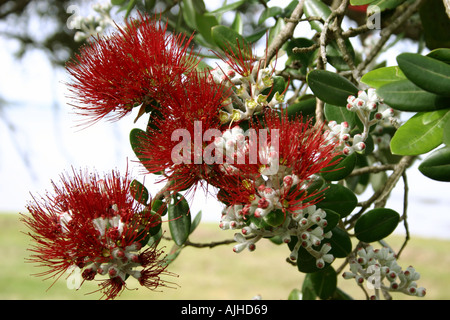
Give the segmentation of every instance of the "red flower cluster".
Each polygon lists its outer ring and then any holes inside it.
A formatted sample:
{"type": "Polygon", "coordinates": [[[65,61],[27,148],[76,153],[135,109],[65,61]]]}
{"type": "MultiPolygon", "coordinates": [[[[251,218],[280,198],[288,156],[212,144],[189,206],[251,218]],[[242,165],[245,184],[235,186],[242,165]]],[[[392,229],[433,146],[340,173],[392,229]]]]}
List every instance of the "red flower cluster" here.
{"type": "Polygon", "coordinates": [[[176,35],[167,33],[167,24],[162,24],[160,19],[140,16],[138,19],[133,19],[115,33],[108,37],[99,38],[82,48],[80,54],[67,64],[67,70],[74,80],[68,84],[75,102],[74,106],[80,114],[85,115],[95,121],[108,117],[112,120],[117,120],[129,113],[134,107],[152,105],[169,95],[164,90],[179,82],[184,73],[192,71],[197,65],[197,56],[188,51],[192,36],[188,39],[183,35],[176,35]]]}
{"type": "Polygon", "coordinates": [[[243,205],[242,215],[254,214],[258,216],[260,212],[266,213],[279,208],[284,214],[289,213],[294,215],[301,210],[316,203],[321,200],[320,193],[316,190],[308,191],[308,188],[314,180],[314,175],[336,163],[332,160],[336,155],[336,145],[327,140],[321,128],[311,124],[311,120],[305,120],[300,117],[295,119],[289,119],[286,113],[280,113],[273,111],[266,111],[261,120],[252,127],[260,138],[259,132],[267,130],[267,138],[262,141],[249,140],[247,151],[258,148],[258,161],[238,166],[234,174],[224,175],[221,181],[221,191],[219,195],[222,201],[230,205],[243,205]],[[256,213],[255,208],[261,208],[256,213]]]}
{"type": "Polygon", "coordinates": [[[159,215],[143,209],[132,197],[129,190],[130,182],[128,174],[122,179],[117,171],[101,179],[98,175],[74,171],[73,177],[61,177],[62,185],[58,186],[53,182],[54,195],[49,194],[39,201],[35,198],[27,207],[31,215],[23,215],[23,220],[33,233],[29,234],[35,242],[34,246],[30,249],[33,253],[29,260],[49,268],[49,270],[38,275],[60,276],[76,267],[81,268],[83,280],[92,280],[98,275],[106,275],[100,286],[107,299],[114,299],[126,286],[125,281],[129,275],[136,278],[141,285],[151,289],[161,286],[165,286],[166,282],[160,279],[160,275],[167,273],[160,257],[162,253],[153,246],[140,250],[148,242],[149,230],[161,223],[159,215]]]}

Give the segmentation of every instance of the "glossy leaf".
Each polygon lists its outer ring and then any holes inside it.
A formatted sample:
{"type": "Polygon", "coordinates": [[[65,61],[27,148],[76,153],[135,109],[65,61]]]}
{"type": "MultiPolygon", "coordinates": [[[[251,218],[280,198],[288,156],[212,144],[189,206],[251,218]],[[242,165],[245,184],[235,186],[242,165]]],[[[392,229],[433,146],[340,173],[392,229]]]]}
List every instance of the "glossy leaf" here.
{"type": "MultiPolygon", "coordinates": [[[[326,48],[326,52],[327,62],[335,68],[340,71],[347,71],[351,69],[343,57],[343,55],[336,41],[332,41],[332,42],[328,44],[326,48]]],[[[352,60],[356,59],[355,58],[355,53],[352,45],[349,39],[345,39],[344,41],[347,52],[352,60]]]]}
{"type": "Polygon", "coordinates": [[[315,116],[316,101],[315,97],[311,95],[312,96],[310,96],[295,103],[287,107],[287,111],[288,117],[292,119],[293,118],[297,116],[301,115],[305,118],[309,116],[315,116]]]}
{"type": "Polygon", "coordinates": [[[192,222],[191,225],[190,229],[190,233],[192,233],[197,228],[201,221],[202,217],[202,211],[200,210],[195,217],[192,222]]]}
{"type": "Polygon", "coordinates": [[[437,110],[450,107],[450,98],[434,94],[426,91],[419,87],[409,80],[403,80],[389,83],[380,87],[377,91],[378,96],[383,99],[386,104],[393,108],[401,111],[420,112],[437,110]]]}
{"type": "Polygon", "coordinates": [[[353,192],[349,189],[341,185],[337,184],[332,184],[323,192],[324,199],[315,205],[319,208],[326,209],[330,209],[338,213],[341,218],[345,217],[353,211],[357,204],[357,198],[353,192]]]}
{"type": "Polygon", "coordinates": [[[425,56],[450,64],[450,49],[446,48],[439,48],[431,51],[425,56]]]}
{"type": "Polygon", "coordinates": [[[404,2],[406,1],[404,0],[376,0],[372,2],[371,3],[370,7],[368,7],[367,14],[369,16],[375,13],[376,13],[395,8],[404,2]]]}
{"type": "Polygon", "coordinates": [[[261,24],[269,18],[277,16],[282,14],[283,11],[282,8],[281,8],[277,6],[272,6],[274,7],[268,7],[264,9],[260,16],[258,20],[258,24],[261,24]]]}
{"type": "Polygon", "coordinates": [[[393,82],[407,79],[398,66],[392,66],[390,67],[385,67],[376,69],[371,71],[367,73],[361,78],[361,82],[362,82],[373,88],[377,89],[383,85],[393,82]]]}
{"type": "Polygon", "coordinates": [[[241,51],[241,54],[247,54],[246,58],[251,58],[251,51],[246,49],[250,47],[245,39],[238,33],[232,29],[223,25],[218,25],[211,28],[212,36],[214,41],[223,51],[227,52],[232,53],[238,57],[241,51]]]}
{"type": "Polygon", "coordinates": [[[322,170],[321,174],[324,179],[330,181],[337,181],[343,179],[349,175],[353,170],[355,166],[356,162],[356,152],[348,156],[342,155],[337,156],[332,160],[340,160],[336,165],[328,167],[322,170]]]}
{"type": "Polygon", "coordinates": [[[439,95],[450,96],[450,66],[444,62],[425,56],[419,54],[409,53],[403,53],[397,56],[397,61],[399,66],[408,79],[424,90],[439,95]]]}
{"type": "Polygon", "coordinates": [[[338,123],[346,122],[348,123],[350,128],[352,128],[356,125],[361,125],[362,126],[361,122],[357,116],[355,112],[351,112],[346,108],[336,106],[326,103],[325,102],[324,108],[324,112],[325,118],[329,121],[335,120],[338,123]]]}
{"type": "Polygon", "coordinates": [[[347,103],[348,96],[357,94],[358,89],[355,85],[345,78],[337,73],[325,70],[312,70],[307,76],[307,82],[314,95],[323,101],[332,105],[344,107],[347,103]]]}
{"type": "MultiPolygon", "coordinates": [[[[305,0],[303,9],[306,17],[320,17],[324,20],[326,20],[331,13],[331,9],[323,2],[319,0],[305,0]]],[[[311,28],[319,32],[323,31],[322,30],[323,25],[321,22],[317,21],[310,21],[311,28]]]]}
{"type": "Polygon", "coordinates": [[[440,149],[433,151],[426,159],[422,161],[418,168],[421,173],[425,175],[425,176],[434,180],[441,181],[450,182],[450,146],[447,146],[440,149]]]}
{"type": "Polygon", "coordinates": [[[322,270],[314,273],[310,275],[313,286],[315,292],[319,297],[320,299],[324,300],[329,298],[335,292],[337,285],[337,272],[330,266],[322,270]]]}
{"type": "Polygon", "coordinates": [[[302,295],[301,299],[304,300],[315,300],[317,299],[317,295],[315,292],[311,278],[311,274],[306,274],[302,285],[302,292],[301,290],[302,295]]]}
{"type": "Polygon", "coordinates": [[[442,0],[427,0],[419,7],[419,15],[423,30],[423,34],[426,45],[430,50],[438,48],[450,48],[450,33],[447,31],[450,30],[450,20],[447,14],[442,0]]]}
{"type": "Polygon", "coordinates": [[[324,210],[326,213],[326,218],[327,224],[324,228],[324,233],[325,233],[332,230],[338,224],[340,219],[340,215],[334,211],[330,209],[324,209],[324,210]]]}
{"type": "Polygon", "coordinates": [[[180,194],[176,194],[172,196],[171,203],[168,204],[168,212],[169,228],[173,239],[178,246],[182,246],[187,239],[190,233],[191,227],[191,217],[190,213],[189,206],[185,198],[180,194]]]}
{"type": "Polygon", "coordinates": [[[443,140],[444,125],[449,122],[450,114],[450,109],[445,109],[436,111],[418,113],[412,117],[397,130],[392,139],[390,144],[392,153],[399,155],[418,155],[426,153],[432,150],[441,144],[443,140]]]}
{"type": "Polygon", "coordinates": [[[357,221],[354,228],[355,235],[358,240],[368,243],[378,241],[383,239],[392,233],[396,228],[400,219],[400,215],[395,211],[391,209],[385,208],[377,208],[369,211],[363,214],[357,221]]]}
{"type": "Polygon", "coordinates": [[[333,255],[336,258],[345,258],[351,253],[352,249],[352,243],[348,233],[344,230],[338,227],[334,227],[331,231],[333,236],[329,239],[325,239],[324,242],[331,244],[331,249],[329,253],[333,255]]]}
{"type": "Polygon", "coordinates": [[[130,185],[130,191],[134,199],[140,203],[146,205],[149,199],[149,193],[146,187],[140,182],[136,180],[133,180],[130,185]]]}
{"type": "Polygon", "coordinates": [[[135,128],[130,131],[130,135],[129,137],[131,146],[136,156],[141,162],[145,161],[149,159],[142,156],[142,155],[139,151],[141,147],[140,138],[148,134],[144,131],[140,129],[136,128],[135,128]]]}

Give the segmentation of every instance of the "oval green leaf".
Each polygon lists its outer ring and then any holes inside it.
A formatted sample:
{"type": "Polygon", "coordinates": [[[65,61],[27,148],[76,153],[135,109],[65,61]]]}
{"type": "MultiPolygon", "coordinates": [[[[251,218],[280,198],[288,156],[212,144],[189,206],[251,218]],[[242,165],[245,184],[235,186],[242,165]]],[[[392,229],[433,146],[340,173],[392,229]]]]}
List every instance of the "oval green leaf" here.
{"type": "Polygon", "coordinates": [[[399,155],[418,155],[426,153],[432,150],[441,144],[443,140],[444,125],[450,120],[450,109],[445,109],[436,111],[418,113],[412,117],[395,132],[390,144],[392,153],[399,155]]]}
{"type": "Polygon", "coordinates": [[[245,58],[252,59],[252,53],[251,48],[247,41],[238,33],[232,29],[223,25],[218,25],[211,28],[212,37],[215,43],[224,51],[238,57],[243,54],[245,58]]]}
{"type": "Polygon", "coordinates": [[[426,55],[428,57],[450,64],[450,49],[446,48],[439,48],[433,50],[426,55]]]}
{"type": "Polygon", "coordinates": [[[340,215],[334,211],[330,209],[324,209],[324,210],[326,213],[326,218],[327,224],[324,228],[324,233],[325,233],[332,230],[338,224],[340,219],[340,215]]]}
{"type": "Polygon", "coordinates": [[[191,229],[191,216],[188,203],[184,197],[178,193],[173,195],[171,201],[168,205],[168,218],[169,228],[173,239],[178,246],[182,246],[187,239],[190,233],[191,229]]]}
{"type": "Polygon", "coordinates": [[[349,189],[341,185],[335,184],[330,184],[328,188],[323,192],[324,199],[316,204],[316,207],[324,209],[330,209],[334,211],[339,214],[341,218],[345,217],[351,213],[357,204],[357,198],[355,194],[349,189]]]}
{"type": "Polygon", "coordinates": [[[397,56],[397,61],[399,66],[408,79],[418,86],[426,91],[437,94],[437,95],[450,96],[450,66],[444,62],[425,56],[419,54],[409,53],[403,53],[397,56]]]}
{"type": "Polygon", "coordinates": [[[371,71],[367,73],[361,78],[361,82],[362,82],[373,88],[377,89],[383,85],[393,82],[407,79],[398,66],[392,66],[390,67],[385,67],[376,69],[371,71]]]}
{"type": "MultiPolygon", "coordinates": [[[[329,16],[331,14],[331,10],[326,4],[319,0],[306,0],[304,3],[303,10],[305,14],[306,17],[320,17],[324,20],[326,20],[329,16]]],[[[311,26],[311,28],[319,32],[323,31],[322,30],[323,25],[321,22],[312,20],[314,21],[309,22],[311,26]]]]}
{"type": "Polygon", "coordinates": [[[338,227],[334,227],[331,231],[333,236],[329,239],[323,241],[331,245],[331,249],[329,253],[331,254],[336,258],[344,258],[348,256],[352,250],[352,243],[348,233],[344,230],[338,227]]]}
{"type": "Polygon", "coordinates": [[[337,274],[333,267],[330,266],[322,270],[314,273],[310,275],[314,290],[317,295],[320,299],[325,300],[331,297],[335,291],[337,287],[337,274]]]}
{"type": "Polygon", "coordinates": [[[395,211],[391,209],[385,208],[377,208],[367,212],[360,217],[357,221],[354,228],[356,238],[364,242],[368,243],[378,241],[383,239],[392,233],[396,228],[400,219],[400,215],[395,211]]]}
{"type": "Polygon", "coordinates": [[[418,168],[420,172],[429,178],[437,181],[441,181],[450,182],[450,146],[447,146],[440,149],[434,151],[420,164],[418,168]]]}
{"type": "Polygon", "coordinates": [[[314,95],[326,103],[337,106],[344,107],[346,106],[348,96],[358,94],[358,88],[348,80],[339,74],[325,70],[314,70],[307,74],[307,82],[314,95]]]}
{"type": "Polygon", "coordinates": [[[420,112],[437,110],[447,108],[450,106],[450,98],[434,94],[435,93],[428,92],[422,89],[409,80],[407,79],[386,84],[377,89],[378,96],[383,99],[386,104],[393,108],[401,111],[420,112]]]}
{"type": "Polygon", "coordinates": [[[146,187],[140,182],[136,180],[133,180],[130,185],[130,192],[135,200],[142,204],[146,205],[149,199],[149,193],[146,187]]]}
{"type": "Polygon", "coordinates": [[[328,167],[322,170],[321,174],[324,179],[330,181],[337,181],[343,179],[349,175],[353,170],[355,166],[356,162],[356,152],[348,156],[344,155],[340,155],[336,156],[333,160],[340,160],[336,165],[328,167]]]}

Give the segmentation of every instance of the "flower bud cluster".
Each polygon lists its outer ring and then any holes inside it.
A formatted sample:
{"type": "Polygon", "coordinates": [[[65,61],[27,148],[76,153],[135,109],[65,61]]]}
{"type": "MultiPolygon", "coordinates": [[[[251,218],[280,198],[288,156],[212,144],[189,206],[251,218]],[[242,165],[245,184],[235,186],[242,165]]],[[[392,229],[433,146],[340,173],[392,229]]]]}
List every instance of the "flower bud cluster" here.
{"type": "Polygon", "coordinates": [[[375,294],[369,298],[374,299],[379,299],[379,291],[400,292],[409,295],[422,297],[427,293],[424,287],[418,287],[416,282],[421,276],[413,267],[409,266],[404,270],[398,265],[394,253],[388,248],[384,247],[379,249],[375,249],[371,246],[366,247],[358,249],[356,258],[350,262],[350,271],[346,271],[342,275],[344,279],[355,279],[356,283],[361,286],[366,280],[368,289],[375,289],[375,294]]]}
{"type": "MultiPolygon", "coordinates": [[[[291,212],[284,210],[285,203],[280,202],[280,190],[265,186],[265,184],[261,184],[258,188],[258,192],[250,203],[243,205],[232,205],[225,208],[222,213],[222,218],[220,224],[221,229],[226,230],[228,229],[235,230],[241,229],[241,233],[235,233],[235,240],[237,243],[232,250],[237,253],[241,252],[246,248],[250,251],[254,251],[256,247],[256,242],[263,238],[279,237],[283,243],[290,243],[292,237],[297,237],[298,240],[291,252],[289,257],[292,261],[296,261],[298,257],[298,250],[302,247],[308,251],[316,260],[316,264],[318,268],[323,268],[326,263],[331,263],[334,259],[333,255],[329,253],[331,246],[328,242],[322,245],[323,240],[332,236],[331,230],[325,233],[323,229],[327,226],[326,213],[324,210],[318,208],[314,205],[291,212]]],[[[285,185],[282,187],[292,186],[299,179],[294,176],[284,176],[285,185]]]]}
{"type": "Polygon", "coordinates": [[[83,41],[90,38],[91,36],[95,36],[104,32],[108,26],[115,26],[110,14],[112,7],[112,3],[107,3],[103,4],[93,4],[92,9],[99,15],[91,15],[84,17],[76,14],[70,22],[69,28],[78,29],[74,36],[74,40],[78,42],[83,41]]]}
{"type": "Polygon", "coordinates": [[[226,123],[232,121],[240,121],[250,119],[253,115],[262,111],[264,107],[274,108],[278,105],[284,102],[284,93],[275,92],[269,102],[268,98],[272,90],[265,94],[262,92],[268,89],[273,89],[274,82],[273,77],[274,68],[268,67],[260,69],[253,66],[243,74],[240,74],[234,70],[231,62],[229,66],[228,63],[224,68],[218,67],[211,71],[210,79],[217,83],[221,83],[227,86],[233,86],[234,90],[232,94],[234,98],[235,105],[231,104],[226,108],[220,112],[220,118],[222,123],[226,123]]]}
{"type": "Polygon", "coordinates": [[[329,124],[328,139],[332,139],[338,141],[342,149],[343,154],[349,155],[355,152],[359,153],[363,153],[367,147],[365,142],[368,136],[370,128],[374,125],[378,125],[380,122],[393,117],[394,113],[393,109],[385,105],[376,94],[376,89],[370,88],[366,91],[359,91],[357,97],[352,95],[348,97],[346,107],[350,112],[355,112],[362,123],[364,127],[363,132],[356,134],[352,137],[350,133],[351,128],[349,126],[348,122],[343,122],[339,124],[335,121],[330,121],[329,124]]]}

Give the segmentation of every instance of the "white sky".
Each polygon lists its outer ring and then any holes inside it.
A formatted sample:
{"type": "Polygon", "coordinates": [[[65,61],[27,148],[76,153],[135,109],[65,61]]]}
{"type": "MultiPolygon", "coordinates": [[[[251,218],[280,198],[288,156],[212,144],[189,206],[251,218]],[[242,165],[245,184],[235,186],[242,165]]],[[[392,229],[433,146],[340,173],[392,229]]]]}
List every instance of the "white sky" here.
{"type": "MultiPolygon", "coordinates": [[[[0,97],[10,103],[1,110],[9,121],[14,124],[15,131],[8,130],[2,117],[0,117],[0,211],[24,212],[26,202],[31,199],[30,194],[44,194],[45,190],[50,189],[50,179],[57,181],[60,173],[70,171],[71,166],[76,168],[94,168],[103,173],[116,168],[123,171],[127,166],[127,160],[134,160],[133,152],[129,146],[128,134],[133,127],[144,128],[144,123],[133,124],[134,114],[115,123],[102,122],[81,131],[74,127],[77,117],[71,114],[71,107],[64,103],[67,92],[63,82],[67,80],[64,70],[54,71],[42,53],[34,51],[26,55],[25,59],[20,61],[14,59],[11,53],[15,50],[15,43],[0,38],[0,97]],[[28,171],[17,149],[25,151],[29,157],[31,167],[28,171]],[[54,101],[61,102],[57,109],[53,109],[54,101]]],[[[449,197],[449,183],[437,182],[425,177],[417,170],[417,165],[409,170],[409,187],[410,187],[409,212],[410,231],[414,234],[450,238],[450,197],[449,197]]],[[[193,214],[203,210],[204,221],[219,221],[221,206],[213,197],[206,197],[198,193],[191,204],[193,214]]],[[[403,187],[401,181],[388,202],[388,207],[402,213],[402,193],[403,187]]],[[[140,181],[143,181],[138,166],[132,162],[128,161],[129,166],[140,181]]],[[[161,186],[152,187],[149,176],[146,177],[146,184],[153,195],[161,186]]],[[[404,228],[397,228],[401,234],[404,228]]],[[[399,52],[390,55],[395,57],[399,52]]]]}

